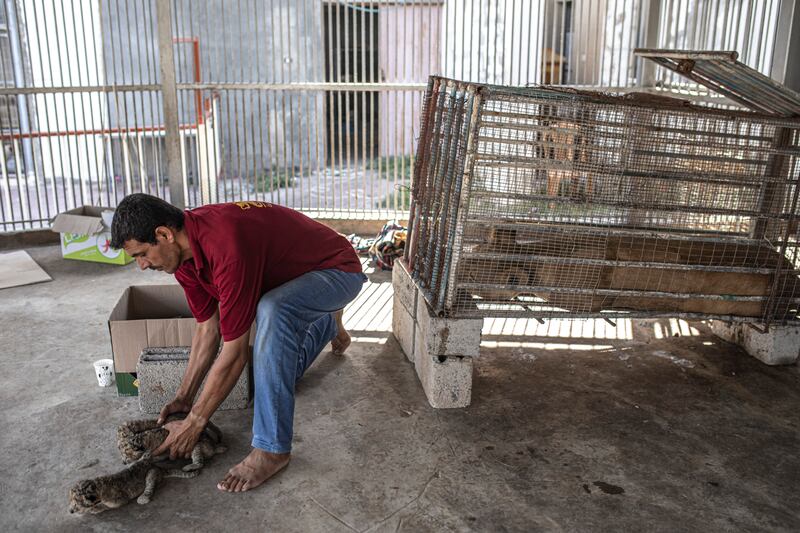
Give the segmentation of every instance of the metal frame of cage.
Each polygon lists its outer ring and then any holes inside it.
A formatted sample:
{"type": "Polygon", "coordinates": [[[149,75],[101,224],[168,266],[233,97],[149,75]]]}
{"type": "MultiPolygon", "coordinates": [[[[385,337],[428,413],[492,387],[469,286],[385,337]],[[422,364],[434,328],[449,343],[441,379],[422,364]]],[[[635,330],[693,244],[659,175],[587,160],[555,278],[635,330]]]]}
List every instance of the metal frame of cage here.
{"type": "Polygon", "coordinates": [[[459,317],[581,318],[648,317],[717,318],[768,324],[797,320],[800,300],[800,235],[798,231],[798,200],[800,172],[800,120],[747,111],[711,108],[657,95],[615,95],[553,87],[516,88],[463,82],[432,76],[427,87],[415,168],[406,262],[430,307],[440,316],[459,317]]]}

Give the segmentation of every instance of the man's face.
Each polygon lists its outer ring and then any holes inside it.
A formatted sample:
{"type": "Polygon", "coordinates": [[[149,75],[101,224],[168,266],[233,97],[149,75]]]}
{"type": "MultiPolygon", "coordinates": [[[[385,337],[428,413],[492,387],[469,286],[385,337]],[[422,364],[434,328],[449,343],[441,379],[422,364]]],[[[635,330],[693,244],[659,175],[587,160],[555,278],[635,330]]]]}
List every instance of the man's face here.
{"type": "Polygon", "coordinates": [[[170,274],[174,274],[181,264],[180,255],[180,248],[174,238],[174,234],[170,228],[160,227],[156,229],[156,244],[143,243],[135,239],[131,239],[125,242],[123,247],[127,254],[135,259],[141,270],[148,269],[162,271],[170,274]]]}

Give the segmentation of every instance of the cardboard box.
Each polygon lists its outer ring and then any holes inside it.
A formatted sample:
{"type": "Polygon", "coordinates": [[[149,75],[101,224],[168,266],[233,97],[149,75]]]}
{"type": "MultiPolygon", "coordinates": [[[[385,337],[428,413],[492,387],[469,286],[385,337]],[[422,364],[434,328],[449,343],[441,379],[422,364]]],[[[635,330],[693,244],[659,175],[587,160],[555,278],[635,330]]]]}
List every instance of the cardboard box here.
{"type": "MultiPolygon", "coordinates": [[[[145,348],[190,346],[197,324],[192,315],[182,287],[176,284],[169,285],[153,285],[131,286],[126,288],[112,311],[108,321],[113,355],[117,390],[120,396],[138,396],[136,368],[140,355],[145,348]]],[[[250,329],[250,346],[253,342],[255,328],[250,329]]]]}
{"type": "Polygon", "coordinates": [[[60,239],[62,255],[65,259],[70,259],[122,265],[127,264],[135,260],[122,250],[110,247],[111,235],[109,229],[104,225],[101,215],[102,211],[113,210],[112,208],[96,206],[83,206],[58,214],[54,220],[52,230],[61,234],[60,239]]]}
{"type": "Polygon", "coordinates": [[[123,396],[138,396],[136,380],[136,365],[143,348],[154,347],[189,346],[196,327],[196,322],[191,313],[182,288],[178,285],[152,285],[127,287],[113,309],[109,318],[109,326],[118,393],[123,396]]]}

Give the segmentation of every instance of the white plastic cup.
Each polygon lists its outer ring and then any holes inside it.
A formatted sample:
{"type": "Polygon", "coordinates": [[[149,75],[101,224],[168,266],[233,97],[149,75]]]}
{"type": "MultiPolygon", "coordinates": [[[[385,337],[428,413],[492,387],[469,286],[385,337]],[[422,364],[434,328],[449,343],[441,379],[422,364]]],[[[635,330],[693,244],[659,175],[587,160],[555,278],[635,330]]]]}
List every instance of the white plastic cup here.
{"type": "Polygon", "coordinates": [[[111,386],[114,380],[114,367],[112,359],[101,359],[93,363],[96,377],[97,377],[99,386],[104,387],[111,386]]]}

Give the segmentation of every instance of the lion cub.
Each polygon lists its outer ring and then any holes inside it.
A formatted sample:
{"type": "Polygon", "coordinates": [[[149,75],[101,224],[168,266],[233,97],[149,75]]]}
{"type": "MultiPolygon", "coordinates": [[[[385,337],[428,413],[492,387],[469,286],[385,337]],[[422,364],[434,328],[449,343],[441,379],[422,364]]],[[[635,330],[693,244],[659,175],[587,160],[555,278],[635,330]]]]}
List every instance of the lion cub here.
{"type": "Polygon", "coordinates": [[[191,478],[198,475],[199,471],[186,472],[179,469],[164,469],[154,466],[149,450],[137,460],[122,470],[114,474],[80,481],[73,486],[69,493],[69,512],[80,514],[95,514],[122,506],[136,497],[139,504],[145,504],[149,502],[158,483],[165,477],[191,478]]]}
{"type": "MultiPolygon", "coordinates": [[[[222,434],[218,427],[209,421],[191,454],[192,462],[181,469],[161,467],[156,464],[167,456],[152,457],[152,451],[164,441],[169,431],[158,425],[156,420],[134,420],[119,426],[117,430],[117,443],[123,462],[129,466],[114,474],[80,481],[73,486],[69,493],[69,513],[86,514],[95,514],[124,505],[136,497],[138,504],[145,504],[150,501],[157,485],[164,477],[191,478],[198,475],[206,460],[217,454],[223,453],[228,450],[222,443],[222,434]]],[[[185,413],[168,416],[167,422],[184,419],[185,413]]]]}
{"type": "MultiPolygon", "coordinates": [[[[117,445],[122,457],[123,463],[127,464],[137,460],[146,452],[154,449],[164,441],[168,433],[166,429],[158,425],[154,418],[153,420],[134,420],[119,426],[117,430],[117,445]]],[[[208,422],[192,452],[191,456],[192,462],[183,467],[184,472],[188,472],[201,469],[209,458],[227,451],[227,447],[222,444],[222,433],[212,422],[208,422]]],[[[174,414],[167,417],[167,422],[185,419],[186,414],[174,414]]],[[[153,458],[153,461],[158,461],[166,457],[164,456],[153,458]]]]}

